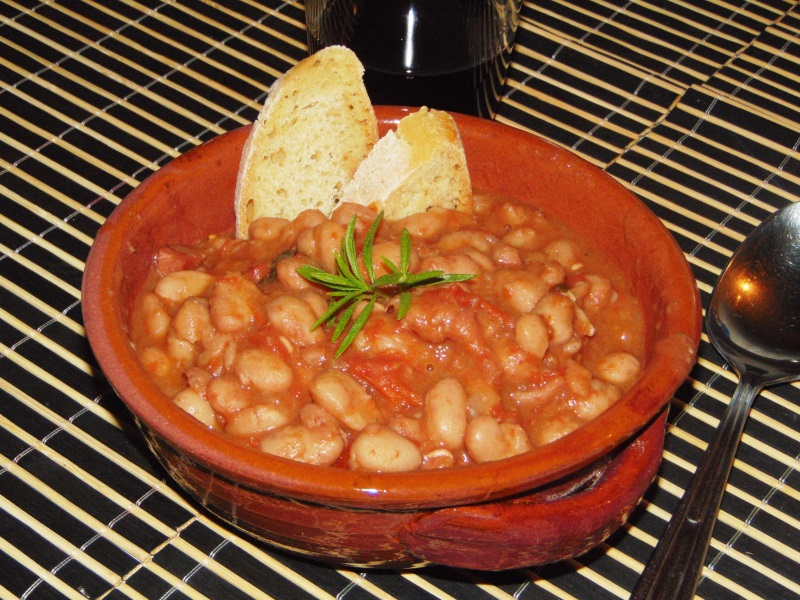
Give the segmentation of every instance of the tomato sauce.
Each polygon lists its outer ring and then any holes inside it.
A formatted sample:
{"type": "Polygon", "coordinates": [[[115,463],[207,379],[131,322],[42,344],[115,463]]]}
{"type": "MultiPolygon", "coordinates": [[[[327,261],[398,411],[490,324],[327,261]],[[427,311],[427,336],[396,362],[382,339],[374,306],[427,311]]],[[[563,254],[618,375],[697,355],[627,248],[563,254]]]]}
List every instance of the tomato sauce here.
{"type": "Polygon", "coordinates": [[[620,273],[563,226],[532,207],[477,194],[474,215],[436,208],[395,222],[382,221],[374,242],[373,264],[377,276],[386,271],[382,256],[398,261],[401,230],[408,230],[412,243],[409,272],[435,271],[475,274],[471,280],[413,289],[410,310],[398,321],[398,297],[381,298],[351,346],[336,358],[331,325],[313,326],[329,306],[328,290],[296,273],[300,265],[311,265],[333,272],[349,220],[355,217],[358,248],[376,216],[368,207],[341,205],[329,219],[317,211],[305,211],[296,220],[260,219],[252,224],[248,240],[218,234],[190,247],[169,246],[158,251],[148,283],[137,299],[131,323],[131,339],[143,365],[166,395],[207,427],[271,454],[314,464],[375,471],[398,471],[444,467],[503,459],[557,439],[595,417],[619,398],[638,378],[644,358],[642,313],[620,273]]]}

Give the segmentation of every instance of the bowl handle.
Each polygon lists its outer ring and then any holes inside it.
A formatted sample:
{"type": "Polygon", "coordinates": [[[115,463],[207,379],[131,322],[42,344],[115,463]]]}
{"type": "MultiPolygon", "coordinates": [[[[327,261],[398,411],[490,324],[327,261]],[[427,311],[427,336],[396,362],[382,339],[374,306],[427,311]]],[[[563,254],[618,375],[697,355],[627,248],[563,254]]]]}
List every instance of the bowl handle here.
{"type": "Polygon", "coordinates": [[[504,501],[438,510],[408,524],[400,534],[401,541],[411,554],[423,560],[470,569],[498,570],[550,563],[582,554],[603,541],[626,521],[655,477],[661,460],[667,411],[665,410],[636,438],[624,447],[595,482],[584,490],[553,500],[542,499],[539,493],[504,501]]]}

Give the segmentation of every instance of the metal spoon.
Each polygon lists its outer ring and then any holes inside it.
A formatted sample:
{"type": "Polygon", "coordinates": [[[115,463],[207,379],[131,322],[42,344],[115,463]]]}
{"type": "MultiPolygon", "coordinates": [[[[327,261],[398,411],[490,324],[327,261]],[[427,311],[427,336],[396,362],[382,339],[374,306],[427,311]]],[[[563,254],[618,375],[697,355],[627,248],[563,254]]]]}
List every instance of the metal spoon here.
{"type": "Polygon", "coordinates": [[[716,285],[707,314],[706,327],[710,340],[739,376],[739,384],[713,438],[674,515],[631,596],[632,600],[657,599],[687,599],[693,597],[704,562],[723,492],[752,402],[764,387],[800,379],[800,202],[783,208],[766,219],[748,236],[734,255],[716,285]]]}

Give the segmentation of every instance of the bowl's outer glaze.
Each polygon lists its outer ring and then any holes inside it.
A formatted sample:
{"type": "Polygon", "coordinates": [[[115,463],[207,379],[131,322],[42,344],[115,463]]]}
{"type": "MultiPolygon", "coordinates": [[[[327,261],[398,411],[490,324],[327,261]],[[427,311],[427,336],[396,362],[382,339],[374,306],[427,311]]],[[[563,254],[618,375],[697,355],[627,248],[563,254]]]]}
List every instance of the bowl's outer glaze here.
{"type": "Polygon", "coordinates": [[[627,520],[656,474],[661,460],[666,411],[640,434],[620,447],[619,452],[555,484],[507,499],[463,506],[397,511],[356,509],[306,502],[268,494],[229,479],[197,462],[143,425],[150,446],[175,479],[208,510],[241,529],[280,548],[329,564],[362,567],[416,568],[431,563],[471,569],[498,570],[544,564],[580,555],[603,541],[627,520]]]}
{"type": "MultiPolygon", "coordinates": [[[[606,174],[575,155],[524,132],[489,121],[457,115],[474,188],[534,204],[577,230],[589,243],[619,265],[638,296],[646,315],[648,359],[642,378],[628,393],[595,420],[560,440],[514,458],[468,468],[398,474],[370,474],[307,465],[277,458],[243,447],[205,429],[159,391],[139,365],[126,334],[130,310],[160,245],[190,243],[233,227],[233,193],[241,150],[249,130],[247,126],[219,137],[178,158],[143,182],[122,202],[100,230],[87,262],[83,285],[83,308],[87,334],[99,363],[113,387],[137,418],[157,454],[181,483],[213,510],[229,517],[234,512],[237,525],[299,551],[335,558],[342,539],[375,551],[375,561],[386,561],[385,547],[361,532],[374,525],[376,533],[399,530],[383,521],[397,523],[420,510],[427,517],[413,529],[403,528],[403,541],[427,548],[423,555],[437,561],[455,556],[445,540],[467,522],[476,530],[496,531],[500,519],[517,527],[526,520],[507,513],[509,507],[453,515],[444,511],[432,518],[429,509],[475,504],[528,492],[586,468],[641,433],[664,408],[693,365],[701,328],[700,303],[694,279],[679,247],[658,219],[636,198],[606,174]],[[312,529],[333,537],[331,543],[324,543],[306,531],[312,529]],[[277,528],[277,506],[283,506],[284,528],[277,528]],[[434,524],[449,532],[437,539],[434,524]]],[[[624,480],[637,501],[655,471],[640,463],[640,477],[624,480]]],[[[376,107],[382,132],[391,127],[411,109],[376,107]]],[[[520,536],[510,536],[528,548],[536,538],[522,528],[520,536]]],[[[344,561],[364,563],[374,560],[357,552],[344,561]]],[[[488,561],[484,568],[512,566],[488,561]]],[[[630,511],[627,505],[609,524],[630,511]]]]}

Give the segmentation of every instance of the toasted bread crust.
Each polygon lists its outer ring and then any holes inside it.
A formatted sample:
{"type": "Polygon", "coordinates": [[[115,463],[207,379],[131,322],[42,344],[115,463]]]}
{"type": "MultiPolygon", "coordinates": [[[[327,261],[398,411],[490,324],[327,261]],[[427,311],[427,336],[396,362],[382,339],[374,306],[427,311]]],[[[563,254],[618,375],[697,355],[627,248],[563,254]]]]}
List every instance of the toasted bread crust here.
{"type": "Polygon", "coordinates": [[[300,62],[274,83],[243,149],[235,193],[236,237],[247,237],[250,222],[260,217],[268,216],[292,219],[305,209],[319,209],[328,216],[341,198],[344,189],[360,164],[378,140],[377,119],[363,83],[363,66],[352,51],[340,46],[331,46],[320,51],[300,62]]]}
{"type": "Polygon", "coordinates": [[[387,218],[394,220],[437,206],[467,212],[472,212],[472,189],[463,146],[454,119],[446,112],[424,108],[403,118],[399,123],[396,132],[391,131],[381,138],[360,166],[344,191],[341,201],[358,203],[382,210],[387,218]]]}
{"type": "Polygon", "coordinates": [[[387,218],[395,220],[436,206],[467,212],[472,212],[472,188],[460,134],[453,118],[445,112],[424,108],[401,119],[395,131],[390,131],[379,141],[376,116],[363,83],[364,68],[354,53],[345,47],[333,46],[319,51],[297,64],[274,83],[243,148],[235,193],[236,236],[246,238],[252,221],[265,216],[292,219],[305,210],[319,210],[328,217],[339,202],[352,202],[382,210],[387,218]]]}

